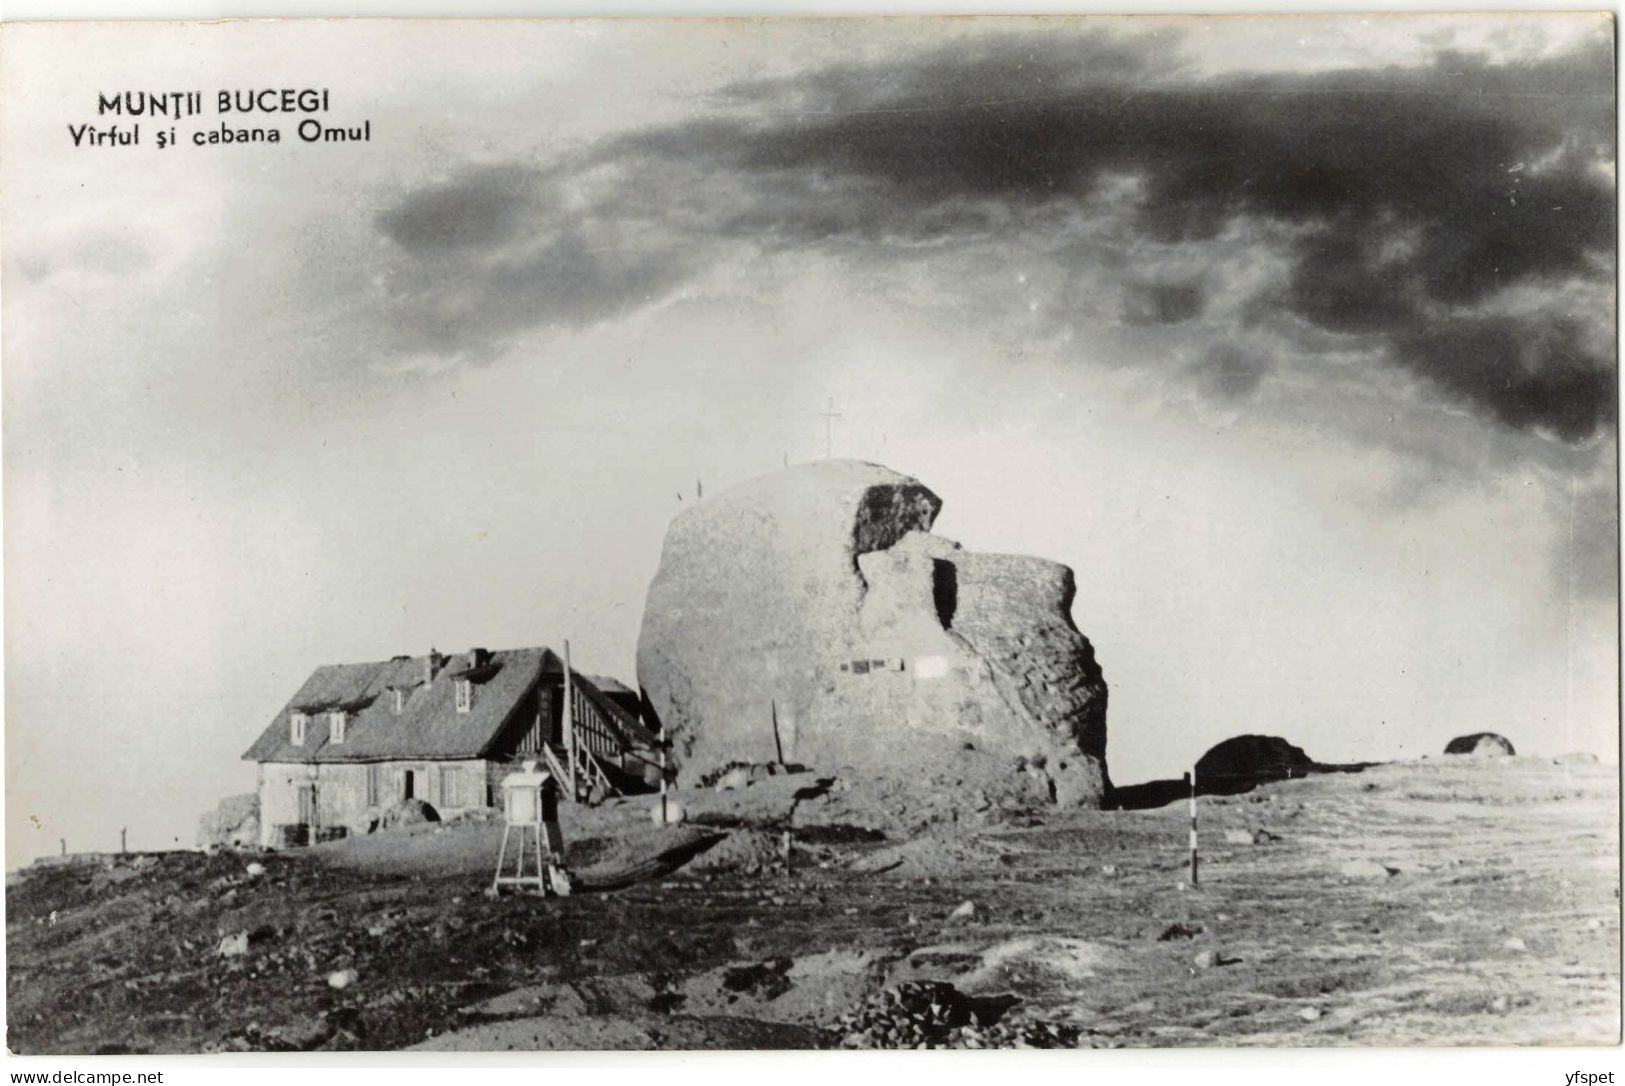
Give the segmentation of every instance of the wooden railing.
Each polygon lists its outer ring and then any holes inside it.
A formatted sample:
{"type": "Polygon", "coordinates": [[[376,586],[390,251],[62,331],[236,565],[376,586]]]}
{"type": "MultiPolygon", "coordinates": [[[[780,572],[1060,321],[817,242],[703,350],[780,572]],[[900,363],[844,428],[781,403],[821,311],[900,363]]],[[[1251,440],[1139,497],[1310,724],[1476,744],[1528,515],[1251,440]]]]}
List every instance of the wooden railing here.
{"type": "Polygon", "coordinates": [[[586,748],[599,757],[608,759],[624,771],[640,776],[645,765],[657,767],[661,764],[652,751],[646,754],[637,749],[617,721],[617,717],[626,713],[595,688],[572,682],[572,689],[579,699],[572,702],[573,718],[579,730],[585,722],[591,736],[586,748]]]}
{"type": "MultiPolygon", "coordinates": [[[[651,761],[632,749],[631,743],[615,721],[612,709],[605,705],[601,693],[577,680],[569,684],[571,735],[574,745],[577,795],[570,797],[578,801],[599,787],[604,794],[617,795],[621,792],[605,770],[604,763],[609,762],[624,771],[629,769],[628,763],[638,764],[651,761]]],[[[558,750],[544,743],[541,747],[550,771],[563,783],[571,779],[569,768],[570,749],[558,750]]]]}
{"type": "Polygon", "coordinates": [[[569,781],[569,773],[551,747],[544,744],[541,750],[549,770],[559,782],[565,782],[569,781]]]}
{"type": "Polygon", "coordinates": [[[572,715],[577,750],[612,759],[618,764],[627,745],[624,738],[605,710],[599,706],[588,690],[578,682],[572,682],[570,686],[572,715]]]}

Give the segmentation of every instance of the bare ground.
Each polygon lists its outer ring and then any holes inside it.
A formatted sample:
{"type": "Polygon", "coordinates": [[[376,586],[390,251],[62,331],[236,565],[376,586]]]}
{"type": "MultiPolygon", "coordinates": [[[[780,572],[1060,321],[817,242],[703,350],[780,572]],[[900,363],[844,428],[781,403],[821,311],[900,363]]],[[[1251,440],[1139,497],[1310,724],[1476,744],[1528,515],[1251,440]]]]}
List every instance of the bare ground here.
{"type": "Polygon", "coordinates": [[[423,827],[262,857],[179,853],[26,869],[7,880],[8,1046],[17,1053],[429,1048],[475,1049],[1006,1046],[1613,1044],[1621,1038],[1618,769],[1524,757],[1504,760],[1431,759],[1266,786],[1246,795],[1203,799],[1201,886],[1186,886],[1186,808],[1060,814],[981,768],[927,782],[781,776],[734,793],[683,793],[691,823],[662,831],[648,823],[646,799],[566,811],[577,892],[566,899],[485,898],[500,827],[476,822],[423,827]],[[777,860],[786,827],[795,841],[788,872],[777,860]],[[221,954],[222,940],[247,933],[246,953],[221,954]],[[334,988],[328,977],[348,969],[354,981],[334,988]]]}

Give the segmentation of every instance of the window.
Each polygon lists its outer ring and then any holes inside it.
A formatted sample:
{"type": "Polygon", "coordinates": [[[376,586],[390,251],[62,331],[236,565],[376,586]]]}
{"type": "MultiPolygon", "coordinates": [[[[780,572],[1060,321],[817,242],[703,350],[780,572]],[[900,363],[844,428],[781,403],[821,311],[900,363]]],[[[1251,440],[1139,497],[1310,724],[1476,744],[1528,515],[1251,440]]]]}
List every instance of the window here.
{"type": "Polygon", "coordinates": [[[400,688],[393,689],[393,710],[396,715],[400,715],[404,711],[405,699],[405,690],[400,688]]]}
{"type": "Polygon", "coordinates": [[[290,740],[293,745],[302,746],[305,740],[305,730],[308,717],[304,712],[294,712],[290,719],[290,740]]]}
{"type": "Polygon", "coordinates": [[[379,805],[380,767],[377,763],[368,763],[366,770],[366,805],[372,807],[379,805]]]}
{"type": "Polygon", "coordinates": [[[456,683],[456,710],[460,713],[467,713],[471,711],[473,699],[473,682],[463,678],[456,683]]]}
{"type": "Polygon", "coordinates": [[[439,770],[439,805],[443,808],[454,808],[462,806],[460,783],[461,773],[457,767],[441,766],[439,770]]]}
{"type": "Polygon", "coordinates": [[[329,741],[334,744],[342,744],[345,739],[346,714],[342,711],[334,711],[329,714],[329,741]]]}

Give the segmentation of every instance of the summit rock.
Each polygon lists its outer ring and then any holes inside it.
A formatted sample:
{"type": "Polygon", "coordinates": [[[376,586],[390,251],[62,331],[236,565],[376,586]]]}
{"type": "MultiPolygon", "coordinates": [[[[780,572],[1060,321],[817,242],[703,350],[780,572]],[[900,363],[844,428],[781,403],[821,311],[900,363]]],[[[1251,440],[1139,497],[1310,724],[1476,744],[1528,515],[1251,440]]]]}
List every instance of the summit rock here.
{"type": "Polygon", "coordinates": [[[763,476],[709,497],[674,518],[648,595],[638,649],[638,676],[653,715],[666,730],[685,778],[736,762],[796,762],[831,768],[850,765],[891,772],[942,764],[966,749],[1018,758],[1044,770],[1060,803],[1098,805],[1106,789],[1105,726],[1107,688],[1092,648],[1071,619],[1075,577],[1065,565],[1035,557],[975,553],[929,531],[943,503],[921,481],[869,462],[822,461],[763,476]]]}

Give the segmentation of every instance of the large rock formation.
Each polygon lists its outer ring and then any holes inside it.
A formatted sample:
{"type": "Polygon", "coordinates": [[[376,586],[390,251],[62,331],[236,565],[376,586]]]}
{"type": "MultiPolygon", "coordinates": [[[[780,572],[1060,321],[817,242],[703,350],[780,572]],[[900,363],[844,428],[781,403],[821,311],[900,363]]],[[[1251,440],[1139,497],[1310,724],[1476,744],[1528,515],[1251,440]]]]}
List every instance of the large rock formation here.
{"type": "Polygon", "coordinates": [[[1209,749],[1197,762],[1194,768],[1200,792],[1224,794],[1245,792],[1262,783],[1303,777],[1316,770],[1316,763],[1302,750],[1281,737],[1247,734],[1226,739],[1209,749]]]}
{"type": "Polygon", "coordinates": [[[1511,742],[1499,734],[1485,732],[1456,737],[1447,744],[1444,753],[1448,755],[1467,755],[1479,757],[1493,757],[1512,756],[1516,753],[1511,742]]]}
{"type": "Polygon", "coordinates": [[[1091,647],[1072,622],[1073,574],[1066,566],[1038,558],[970,553],[929,531],[942,502],[917,480],[874,464],[827,460],[762,477],[708,498],[672,521],[648,596],[638,650],[638,674],[649,708],[670,736],[686,779],[731,762],[792,762],[890,771],[951,758],[964,748],[1043,759],[1060,802],[1098,804],[1105,792],[1105,683],[1091,647]]]}
{"type": "Polygon", "coordinates": [[[257,846],[260,834],[260,816],[258,795],[253,793],[225,797],[216,808],[200,817],[196,841],[199,848],[206,849],[229,848],[251,848],[257,846]]]}

